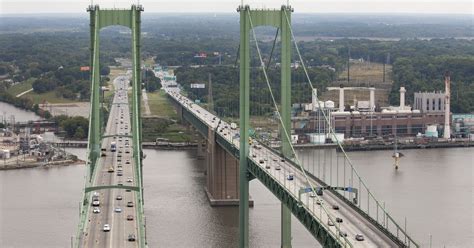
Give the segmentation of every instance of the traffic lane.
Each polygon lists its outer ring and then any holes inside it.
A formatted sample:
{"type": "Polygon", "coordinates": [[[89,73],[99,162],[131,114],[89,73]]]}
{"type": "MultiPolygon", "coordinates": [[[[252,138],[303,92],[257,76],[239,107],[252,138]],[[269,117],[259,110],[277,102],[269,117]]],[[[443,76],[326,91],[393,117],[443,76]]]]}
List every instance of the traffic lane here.
{"type": "MultiPolygon", "coordinates": [[[[331,192],[325,191],[324,195],[321,198],[324,204],[328,206],[328,212],[334,220],[338,217],[343,219],[343,223],[341,226],[340,230],[347,233],[351,243],[355,243],[357,246],[384,247],[388,247],[396,245],[389,239],[383,237],[386,237],[378,229],[374,230],[369,227],[374,226],[363,218],[349,206],[331,192]],[[360,234],[364,235],[364,241],[359,241],[355,240],[355,234],[360,234]],[[339,205],[339,210],[333,210],[331,206],[335,204],[339,205]]],[[[279,160],[275,161],[272,159],[279,159],[278,155],[272,155],[274,156],[264,163],[269,163],[274,165],[271,169],[267,169],[273,176],[281,181],[285,180],[284,184],[297,196],[300,187],[307,187],[307,181],[301,173],[288,163],[281,163],[279,160]],[[287,180],[287,175],[290,173],[294,173],[294,180],[287,180]],[[278,164],[282,169],[280,170],[271,170],[278,164]],[[286,181],[290,182],[289,185],[286,181]]],[[[309,193],[301,195],[303,201],[305,200],[314,205],[314,203],[319,210],[320,206],[316,203],[318,198],[309,197],[309,193]]],[[[260,162],[258,161],[268,155],[263,148],[260,150],[255,148],[253,152],[258,154],[256,163],[260,162]]],[[[314,180],[310,179],[311,183],[316,187],[321,186],[314,180]]]]}

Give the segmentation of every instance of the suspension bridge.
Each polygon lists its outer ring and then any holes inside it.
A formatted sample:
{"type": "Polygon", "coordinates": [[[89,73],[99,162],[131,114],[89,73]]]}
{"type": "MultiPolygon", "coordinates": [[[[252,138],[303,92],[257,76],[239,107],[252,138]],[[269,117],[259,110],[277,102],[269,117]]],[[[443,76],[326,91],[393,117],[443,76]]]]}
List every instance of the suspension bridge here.
{"type": "MultiPolygon", "coordinates": [[[[253,9],[243,5],[238,8],[240,19],[239,69],[240,73],[239,126],[229,122],[194,103],[178,88],[164,88],[182,123],[193,127],[205,142],[198,142],[198,153],[204,153],[207,161],[205,190],[212,205],[239,205],[239,247],[249,247],[249,195],[249,181],[258,180],[281,201],[281,247],[291,247],[291,217],[297,218],[323,247],[419,247],[407,232],[406,225],[400,225],[387,211],[384,203],[377,200],[357,171],[342,147],[342,153],[336,153],[334,149],[321,149],[315,152],[296,151],[291,142],[291,47],[295,48],[297,57],[302,65],[311,93],[315,89],[309,76],[291,26],[291,16],[293,9],[289,6],[283,6],[279,9],[253,9]],[[267,117],[272,112],[278,148],[272,146],[253,132],[250,110],[251,70],[259,70],[263,77],[268,94],[265,98],[272,107],[263,115],[267,117]],[[281,53],[279,89],[275,89],[267,74],[272,55],[266,64],[254,29],[260,26],[274,26],[280,34],[281,53]],[[257,51],[257,59],[253,61],[249,53],[253,49],[257,51]],[[276,102],[275,91],[279,91],[280,101],[276,102]]],[[[87,173],[80,213],[80,219],[75,247],[146,247],[146,222],[143,210],[144,202],[143,192],[140,107],[140,14],[143,8],[133,5],[130,10],[116,9],[101,9],[97,6],[89,6],[91,25],[91,115],[88,149],[87,173]],[[133,65],[131,75],[119,77],[114,81],[115,95],[109,113],[107,125],[103,127],[100,122],[104,117],[100,100],[99,55],[99,29],[111,25],[121,25],[132,29],[132,51],[133,65]],[[130,78],[132,82],[132,100],[128,99],[127,91],[130,78]]],[[[327,132],[338,141],[328,117],[322,112],[328,125],[327,132]]]]}

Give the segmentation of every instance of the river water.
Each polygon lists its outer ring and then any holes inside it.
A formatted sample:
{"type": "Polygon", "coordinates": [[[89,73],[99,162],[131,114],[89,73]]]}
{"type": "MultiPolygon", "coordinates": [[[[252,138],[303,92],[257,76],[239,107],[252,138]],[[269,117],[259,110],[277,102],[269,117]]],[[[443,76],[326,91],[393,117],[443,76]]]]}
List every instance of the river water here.
{"type": "Polygon", "coordinates": [[[9,123],[11,119],[11,115],[15,115],[15,122],[24,122],[32,120],[37,120],[41,118],[34,113],[35,112],[28,111],[15,107],[12,105],[7,103],[1,102],[0,103],[0,121],[3,121],[4,117],[9,123]]]}
{"type": "MultiPolygon", "coordinates": [[[[474,197],[474,148],[456,148],[454,149],[405,150],[400,170],[394,171],[392,166],[391,151],[351,152],[349,156],[377,198],[386,202],[387,208],[401,224],[406,216],[408,230],[424,248],[429,245],[429,235],[433,234],[433,247],[474,247],[473,213],[474,197]]],[[[196,159],[195,151],[171,151],[145,150],[147,157],[144,161],[145,211],[147,222],[147,236],[149,247],[238,247],[238,207],[210,207],[203,189],[205,184],[204,161],[196,159]]],[[[78,221],[78,207],[84,182],[85,168],[83,164],[45,169],[37,168],[20,170],[0,171],[0,247],[34,247],[41,248],[70,247],[71,236],[75,234],[78,221]]],[[[250,183],[250,194],[256,204],[250,211],[250,247],[279,247],[280,233],[280,203],[257,179],[250,183]]],[[[293,217],[293,247],[321,247],[299,222],[293,217]]],[[[28,120],[30,113],[14,108],[9,113],[15,112],[18,120],[28,120]]],[[[86,149],[68,148],[67,150],[82,159],[86,157],[86,149]]]]}
{"type": "MultiPolygon", "coordinates": [[[[391,166],[391,151],[357,152],[349,154],[361,173],[377,196],[385,201],[390,212],[394,214],[398,220],[408,219],[408,229],[423,246],[428,246],[429,234],[433,234],[433,247],[472,247],[473,241],[473,160],[474,148],[457,148],[455,149],[406,150],[401,169],[396,173],[391,166]],[[371,163],[367,163],[369,155],[371,163]]],[[[238,208],[232,207],[211,208],[203,190],[205,183],[203,160],[197,160],[194,151],[168,151],[146,150],[147,157],[144,161],[145,208],[147,220],[147,236],[150,247],[236,247],[238,239],[238,208]]],[[[0,171],[0,247],[69,247],[71,235],[75,234],[78,217],[78,208],[85,171],[82,165],[45,169],[32,169],[5,171],[0,171]]],[[[252,247],[279,247],[280,202],[257,180],[252,180],[249,193],[255,201],[255,206],[250,211],[250,243],[252,247]]],[[[319,246],[302,226],[293,217],[293,247],[315,247],[319,246]]],[[[81,158],[85,158],[85,149],[67,149],[81,158]]]]}

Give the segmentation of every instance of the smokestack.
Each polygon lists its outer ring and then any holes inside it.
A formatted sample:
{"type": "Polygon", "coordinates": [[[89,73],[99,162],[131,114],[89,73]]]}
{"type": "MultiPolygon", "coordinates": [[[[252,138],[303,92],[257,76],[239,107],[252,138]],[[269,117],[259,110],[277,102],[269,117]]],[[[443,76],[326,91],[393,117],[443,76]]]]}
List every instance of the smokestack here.
{"type": "Polygon", "coordinates": [[[444,129],[444,133],[443,138],[448,139],[449,139],[451,135],[450,124],[450,74],[448,70],[445,74],[445,116],[444,129]]]}
{"type": "Polygon", "coordinates": [[[313,88],[312,101],[313,108],[317,108],[318,106],[317,91],[316,87],[314,90],[313,88]]]}
{"type": "Polygon", "coordinates": [[[344,90],[343,85],[340,85],[339,94],[339,112],[344,112],[344,90]]]}
{"type": "Polygon", "coordinates": [[[404,110],[405,106],[405,91],[406,93],[405,87],[401,86],[399,91],[400,93],[400,110],[404,110]]]}
{"type": "Polygon", "coordinates": [[[375,89],[374,87],[370,87],[369,90],[370,90],[370,94],[369,107],[371,112],[375,111],[374,110],[375,103],[375,99],[374,92],[375,94],[375,89]]]}

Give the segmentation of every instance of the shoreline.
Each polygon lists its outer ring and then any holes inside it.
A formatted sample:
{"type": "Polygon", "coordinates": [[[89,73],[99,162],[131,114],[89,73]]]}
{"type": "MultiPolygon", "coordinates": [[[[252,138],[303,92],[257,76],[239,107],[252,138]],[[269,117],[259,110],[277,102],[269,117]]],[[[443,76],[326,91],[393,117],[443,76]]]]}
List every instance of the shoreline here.
{"type": "Polygon", "coordinates": [[[29,162],[23,163],[19,162],[19,163],[8,164],[2,165],[0,163],[0,171],[13,170],[25,169],[42,167],[43,168],[50,168],[54,167],[65,166],[76,165],[85,164],[85,161],[78,159],[80,160],[75,160],[67,159],[69,160],[64,160],[48,162],[49,163],[39,162],[29,162]]]}

